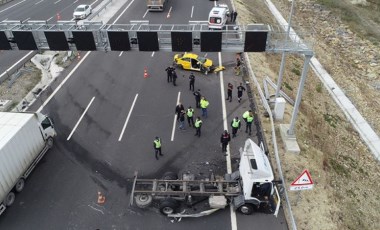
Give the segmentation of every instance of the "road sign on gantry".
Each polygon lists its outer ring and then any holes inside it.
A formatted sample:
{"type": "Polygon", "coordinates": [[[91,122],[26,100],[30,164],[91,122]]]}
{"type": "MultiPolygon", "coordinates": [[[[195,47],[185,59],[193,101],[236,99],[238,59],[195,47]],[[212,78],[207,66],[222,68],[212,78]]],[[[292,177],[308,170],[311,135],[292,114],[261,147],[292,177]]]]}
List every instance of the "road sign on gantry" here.
{"type": "Polygon", "coordinates": [[[290,190],[292,191],[307,190],[312,189],[314,184],[311,178],[309,171],[306,169],[305,169],[298,178],[293,181],[290,186],[290,190]]]}

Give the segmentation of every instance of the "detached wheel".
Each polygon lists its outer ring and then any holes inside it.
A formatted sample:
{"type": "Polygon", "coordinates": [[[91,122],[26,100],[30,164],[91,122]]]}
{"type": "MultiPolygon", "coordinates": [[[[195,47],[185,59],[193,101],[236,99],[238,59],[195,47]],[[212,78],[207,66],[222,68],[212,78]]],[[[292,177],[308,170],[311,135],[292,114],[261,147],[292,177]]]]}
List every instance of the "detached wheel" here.
{"type": "Polygon", "coordinates": [[[4,201],[4,204],[9,207],[10,206],[14,203],[15,199],[15,193],[11,192],[10,192],[6,197],[4,201]]]}
{"type": "Polygon", "coordinates": [[[243,204],[245,205],[240,206],[238,210],[243,214],[246,215],[250,215],[254,212],[254,208],[252,204],[243,204]]]}
{"type": "Polygon", "coordinates": [[[163,215],[167,215],[175,213],[177,208],[179,206],[177,201],[171,198],[167,198],[167,199],[162,200],[159,207],[160,211],[163,215]]]}
{"type": "Polygon", "coordinates": [[[15,186],[15,191],[18,192],[18,193],[22,191],[25,185],[25,180],[21,178],[21,179],[18,180],[15,186]]]}
{"type": "Polygon", "coordinates": [[[178,179],[178,175],[176,173],[172,172],[168,172],[164,173],[164,174],[162,178],[164,180],[176,180],[178,179]]]}
{"type": "Polygon", "coordinates": [[[140,208],[145,208],[149,206],[151,205],[149,204],[151,204],[153,200],[151,195],[145,194],[139,194],[135,196],[135,200],[136,206],[138,206],[140,208]]]}

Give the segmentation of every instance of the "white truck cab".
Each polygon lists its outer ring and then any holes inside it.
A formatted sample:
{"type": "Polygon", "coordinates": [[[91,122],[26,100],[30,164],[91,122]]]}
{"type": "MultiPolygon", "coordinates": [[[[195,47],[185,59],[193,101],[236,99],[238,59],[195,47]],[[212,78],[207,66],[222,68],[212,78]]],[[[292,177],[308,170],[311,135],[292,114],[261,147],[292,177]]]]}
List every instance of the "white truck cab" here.
{"type": "Polygon", "coordinates": [[[230,12],[227,4],[218,4],[218,5],[212,8],[209,14],[208,21],[208,25],[209,29],[223,29],[225,25],[227,22],[230,12]]]}

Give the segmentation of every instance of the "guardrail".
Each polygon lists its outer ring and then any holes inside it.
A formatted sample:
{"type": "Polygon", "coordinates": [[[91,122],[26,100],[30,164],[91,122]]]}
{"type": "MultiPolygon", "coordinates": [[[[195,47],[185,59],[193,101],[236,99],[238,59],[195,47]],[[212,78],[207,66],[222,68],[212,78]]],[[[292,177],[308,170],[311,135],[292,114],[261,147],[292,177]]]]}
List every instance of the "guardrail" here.
{"type": "Polygon", "coordinates": [[[15,73],[19,70],[24,67],[26,63],[30,61],[33,56],[39,52],[37,51],[31,51],[23,57],[17,62],[10,67],[2,73],[0,75],[0,83],[4,82],[6,80],[15,73]]]}
{"type": "Polygon", "coordinates": [[[5,4],[12,1],[14,0],[0,0],[0,5],[5,4]]]}
{"type": "Polygon", "coordinates": [[[100,7],[97,11],[93,12],[92,13],[91,15],[87,17],[87,20],[91,20],[92,19],[96,16],[99,16],[100,12],[104,10],[112,1],[113,0],[108,0],[108,1],[104,3],[104,5],[100,7]]]}

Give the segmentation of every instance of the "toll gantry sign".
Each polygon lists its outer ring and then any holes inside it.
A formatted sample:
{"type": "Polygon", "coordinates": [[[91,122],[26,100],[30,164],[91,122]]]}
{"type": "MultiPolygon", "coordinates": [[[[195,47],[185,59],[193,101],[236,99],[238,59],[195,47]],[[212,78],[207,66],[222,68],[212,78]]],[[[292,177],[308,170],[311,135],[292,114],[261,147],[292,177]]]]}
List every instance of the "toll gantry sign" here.
{"type": "Polygon", "coordinates": [[[306,168],[295,180],[291,183],[290,188],[291,191],[308,190],[313,188],[314,183],[313,182],[309,172],[306,168]]]}

